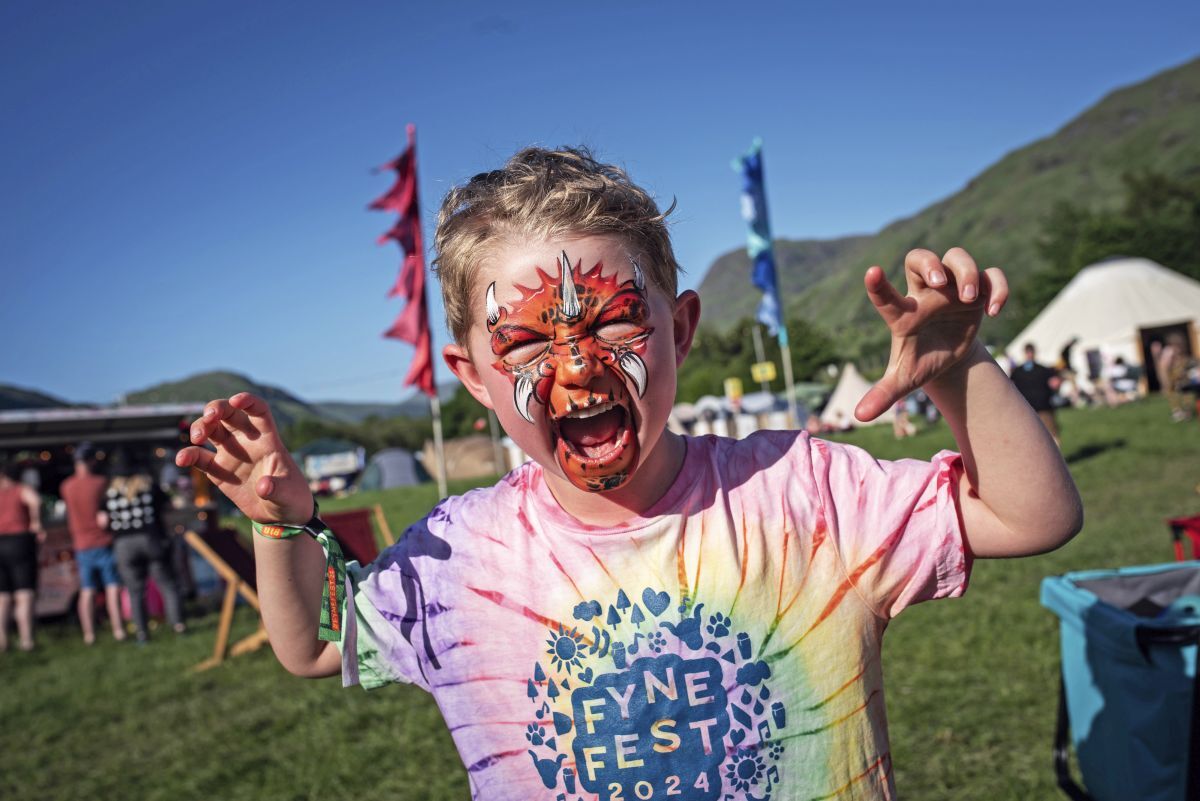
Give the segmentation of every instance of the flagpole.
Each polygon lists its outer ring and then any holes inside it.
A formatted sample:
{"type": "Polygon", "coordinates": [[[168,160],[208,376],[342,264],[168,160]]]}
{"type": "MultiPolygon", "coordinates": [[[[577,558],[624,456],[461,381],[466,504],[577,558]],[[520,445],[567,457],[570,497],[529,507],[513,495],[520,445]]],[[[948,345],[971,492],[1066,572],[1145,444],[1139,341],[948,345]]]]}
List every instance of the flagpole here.
{"type": "Polygon", "coordinates": [[[788,410],[789,428],[794,429],[799,428],[799,420],[797,404],[795,394],[790,346],[786,332],[786,328],[781,326],[779,340],[785,383],[785,390],[788,410]]]}
{"type": "Polygon", "coordinates": [[[443,436],[442,419],[440,399],[437,394],[435,385],[435,392],[430,398],[435,456],[437,463],[436,477],[439,499],[447,497],[448,493],[443,436]]]}

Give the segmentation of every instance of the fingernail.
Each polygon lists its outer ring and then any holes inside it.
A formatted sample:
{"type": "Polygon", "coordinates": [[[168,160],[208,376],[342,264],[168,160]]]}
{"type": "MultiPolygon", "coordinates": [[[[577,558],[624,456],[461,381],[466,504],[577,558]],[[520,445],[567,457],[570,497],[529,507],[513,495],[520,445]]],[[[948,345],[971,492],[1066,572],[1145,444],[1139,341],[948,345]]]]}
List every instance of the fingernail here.
{"type": "Polygon", "coordinates": [[[976,298],[977,291],[975,285],[968,285],[963,288],[962,295],[964,300],[971,301],[976,298]]]}
{"type": "Polygon", "coordinates": [[[203,432],[202,427],[198,426],[194,426],[191,430],[191,436],[192,440],[196,440],[202,436],[203,432]]]}
{"type": "Polygon", "coordinates": [[[990,306],[988,311],[989,315],[994,317],[999,313],[1000,309],[999,304],[994,303],[990,306]]]}
{"type": "Polygon", "coordinates": [[[204,411],[203,416],[206,419],[210,419],[215,416],[215,410],[210,408],[204,411]]]}
{"type": "Polygon", "coordinates": [[[932,286],[940,286],[946,283],[945,275],[941,272],[936,270],[932,272],[931,271],[929,281],[932,286]]]}

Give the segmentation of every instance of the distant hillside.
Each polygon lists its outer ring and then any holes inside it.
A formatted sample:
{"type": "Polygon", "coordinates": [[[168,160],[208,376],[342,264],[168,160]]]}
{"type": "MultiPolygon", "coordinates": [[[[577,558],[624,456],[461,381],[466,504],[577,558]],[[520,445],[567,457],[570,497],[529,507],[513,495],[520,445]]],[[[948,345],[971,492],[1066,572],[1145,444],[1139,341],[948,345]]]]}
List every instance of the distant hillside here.
{"type": "MultiPolygon", "coordinates": [[[[783,297],[795,297],[828,276],[870,240],[870,235],[828,240],[775,240],[777,267],[783,297]]],[[[759,300],[759,294],[745,291],[749,284],[750,262],[744,247],[723,254],[710,267],[700,287],[703,303],[702,316],[705,322],[722,326],[755,314],[759,300]]]]}
{"type": "MultiPolygon", "coordinates": [[[[1117,208],[1123,199],[1122,174],[1149,169],[1176,177],[1200,172],[1200,63],[1198,59],[1138,84],[1115,91],[1049,137],[1012,152],[966,184],[964,190],[870,236],[828,241],[776,242],[782,288],[789,311],[827,330],[850,351],[877,351],[886,338],[860,285],[867,266],[880,263],[893,281],[901,279],[904,254],[913,247],[927,247],[940,253],[958,244],[967,247],[983,266],[998,265],[1005,269],[1015,290],[1041,263],[1036,247],[1042,221],[1057,202],[1064,200],[1096,210],[1117,208]]],[[[739,248],[716,259],[700,286],[706,323],[724,329],[754,309],[758,297],[749,280],[748,265],[739,248]]],[[[1000,320],[984,328],[999,342],[1016,333],[1016,327],[1027,311],[1011,307],[1000,320]]],[[[796,227],[776,219],[775,228],[796,227]]]]}
{"type": "MultiPolygon", "coordinates": [[[[328,422],[359,423],[372,416],[384,419],[394,417],[419,417],[429,414],[429,403],[423,396],[417,396],[399,403],[363,403],[336,401],[308,402],[281,388],[258,383],[246,376],[228,371],[214,371],[194,375],[177,381],[162,383],[146,389],[126,394],[126,404],[189,402],[206,402],[213,399],[228,397],[239,392],[252,392],[268,401],[280,426],[287,426],[302,418],[312,418],[328,422]]],[[[458,384],[439,386],[439,393],[444,402],[452,396],[458,384]]]]}
{"type": "Polygon", "coordinates": [[[143,390],[128,393],[124,401],[128,404],[198,402],[203,403],[216,398],[224,398],[240,392],[251,392],[263,398],[269,402],[277,422],[282,426],[286,426],[303,417],[322,418],[321,412],[317,408],[282,389],[258,383],[241,374],[224,371],[214,371],[194,375],[177,381],[162,383],[143,390]]]}
{"type": "Polygon", "coordinates": [[[4,384],[0,384],[0,411],[13,410],[59,408],[70,407],[72,404],[50,395],[34,390],[4,384]]]}

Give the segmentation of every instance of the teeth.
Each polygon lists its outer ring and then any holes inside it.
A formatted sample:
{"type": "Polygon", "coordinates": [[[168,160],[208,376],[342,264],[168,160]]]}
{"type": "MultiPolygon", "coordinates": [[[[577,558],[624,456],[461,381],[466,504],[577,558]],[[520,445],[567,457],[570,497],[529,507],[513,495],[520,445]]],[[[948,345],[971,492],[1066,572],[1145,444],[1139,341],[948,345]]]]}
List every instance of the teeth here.
{"type": "Polygon", "coordinates": [[[578,419],[584,419],[596,416],[616,407],[618,404],[613,401],[608,401],[592,407],[576,410],[567,414],[567,417],[578,419]]]}

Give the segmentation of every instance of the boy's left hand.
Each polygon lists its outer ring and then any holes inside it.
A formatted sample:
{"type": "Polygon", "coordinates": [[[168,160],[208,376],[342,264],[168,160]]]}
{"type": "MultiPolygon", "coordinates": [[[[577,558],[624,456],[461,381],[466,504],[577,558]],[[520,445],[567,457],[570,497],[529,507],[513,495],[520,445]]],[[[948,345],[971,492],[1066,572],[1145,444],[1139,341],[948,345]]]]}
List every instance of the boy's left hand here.
{"type": "Polygon", "coordinates": [[[877,417],[910,392],[949,370],[972,350],[985,308],[988,316],[996,316],[1008,298],[1007,280],[999,267],[980,271],[972,257],[963,248],[953,248],[940,259],[931,251],[920,249],[910,251],[905,258],[905,275],[909,294],[905,297],[890,283],[879,266],[871,266],[863,280],[870,298],[892,333],[891,353],[885,374],[858,403],[854,415],[864,423],[877,417]]]}

